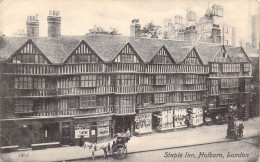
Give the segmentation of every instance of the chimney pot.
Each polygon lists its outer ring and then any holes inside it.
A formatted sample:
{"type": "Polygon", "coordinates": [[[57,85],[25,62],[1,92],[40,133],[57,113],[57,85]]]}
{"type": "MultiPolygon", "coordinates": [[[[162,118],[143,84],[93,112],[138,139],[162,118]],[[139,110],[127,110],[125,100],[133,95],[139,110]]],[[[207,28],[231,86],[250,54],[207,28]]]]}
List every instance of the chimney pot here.
{"type": "Polygon", "coordinates": [[[49,15],[52,15],[52,10],[49,10],[49,15]]]}

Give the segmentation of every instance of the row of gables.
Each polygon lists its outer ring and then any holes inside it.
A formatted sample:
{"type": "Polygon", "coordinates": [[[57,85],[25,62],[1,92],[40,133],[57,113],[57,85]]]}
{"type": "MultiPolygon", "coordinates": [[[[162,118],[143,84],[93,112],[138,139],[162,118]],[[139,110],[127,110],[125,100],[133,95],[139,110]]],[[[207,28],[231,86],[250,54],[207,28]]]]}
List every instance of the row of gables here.
{"type": "MultiPolygon", "coordinates": [[[[64,61],[65,63],[94,62],[101,62],[103,61],[99,56],[85,41],[81,41],[81,42],[64,61]],[[92,57],[85,57],[83,56],[88,56],[88,55],[92,57]],[[79,59],[74,59],[76,58],[81,58],[79,59]]],[[[20,62],[16,62],[11,60],[17,55],[29,55],[27,54],[41,55],[46,59],[45,62],[47,63],[51,63],[51,62],[48,57],[47,58],[44,54],[36,45],[32,40],[28,40],[18,51],[9,58],[10,62],[17,63],[22,63],[20,62]]],[[[121,55],[132,55],[133,57],[132,61],[129,58],[127,61],[131,62],[144,62],[140,56],[139,56],[130,43],[127,43],[123,48],[111,61],[114,62],[125,62],[123,61],[127,59],[123,59],[122,60],[121,55]]],[[[195,48],[194,48],[187,54],[182,62],[184,64],[196,64],[203,65],[203,62],[195,48]],[[196,59],[195,62],[191,60],[196,59]]],[[[149,60],[152,62],[159,57],[162,57],[170,60],[171,61],[166,63],[175,63],[175,61],[171,55],[168,51],[165,46],[161,46],[163,47],[149,60]]],[[[224,46],[222,46],[222,47],[216,54],[213,60],[215,61],[232,62],[232,61],[226,52],[225,54],[221,51],[225,51],[227,50],[223,50],[224,46]]],[[[233,62],[246,61],[248,57],[242,49],[236,56],[233,62]]],[[[28,62],[32,64],[34,62],[28,62]]],[[[23,63],[29,63],[25,62],[23,63]]]]}

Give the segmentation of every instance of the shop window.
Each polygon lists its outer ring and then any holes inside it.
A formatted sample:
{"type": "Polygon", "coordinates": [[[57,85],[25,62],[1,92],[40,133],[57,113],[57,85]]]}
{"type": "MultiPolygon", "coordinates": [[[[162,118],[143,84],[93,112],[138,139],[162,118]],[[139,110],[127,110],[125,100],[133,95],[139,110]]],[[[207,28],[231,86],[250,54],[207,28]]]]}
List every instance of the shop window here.
{"type": "Polygon", "coordinates": [[[33,100],[23,99],[17,99],[15,103],[15,113],[28,113],[33,112],[33,100]]]}
{"type": "Polygon", "coordinates": [[[158,94],[154,94],[154,103],[165,103],[166,94],[162,93],[158,94]]]}
{"type": "Polygon", "coordinates": [[[166,75],[156,75],[156,85],[166,85],[166,75]]]}
{"type": "Polygon", "coordinates": [[[86,96],[81,96],[80,99],[80,108],[84,108],[95,107],[96,105],[96,96],[94,95],[88,95],[86,96]]]}
{"type": "Polygon", "coordinates": [[[95,87],[96,85],[96,79],[97,81],[96,76],[97,75],[81,75],[81,84],[80,82],[81,87],[95,87]]]}
{"type": "Polygon", "coordinates": [[[18,89],[31,89],[33,88],[33,84],[32,79],[33,81],[32,77],[26,77],[28,76],[24,77],[20,76],[19,77],[15,77],[15,88],[18,89]]]}
{"type": "Polygon", "coordinates": [[[78,104],[79,100],[78,102],[78,97],[72,97],[68,98],[68,101],[67,106],[69,109],[78,108],[78,104]]]}
{"type": "Polygon", "coordinates": [[[110,131],[109,130],[109,126],[104,126],[106,127],[98,127],[97,130],[97,136],[100,137],[104,136],[108,136],[110,131]]]}

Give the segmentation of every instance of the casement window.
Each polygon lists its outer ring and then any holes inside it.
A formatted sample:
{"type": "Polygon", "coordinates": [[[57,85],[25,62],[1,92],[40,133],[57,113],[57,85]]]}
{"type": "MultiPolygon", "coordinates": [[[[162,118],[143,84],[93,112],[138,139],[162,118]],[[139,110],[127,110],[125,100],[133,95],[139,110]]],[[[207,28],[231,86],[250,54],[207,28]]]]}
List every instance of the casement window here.
{"type": "Polygon", "coordinates": [[[199,59],[198,61],[197,57],[187,57],[184,62],[186,64],[199,64],[199,59]]]}
{"type": "Polygon", "coordinates": [[[76,54],[76,62],[81,62],[94,63],[98,62],[98,58],[93,54],[76,54]]]}
{"type": "Polygon", "coordinates": [[[198,100],[199,96],[196,96],[198,95],[194,92],[184,92],[183,95],[183,100],[186,101],[194,101],[198,100]]]}
{"type": "Polygon", "coordinates": [[[97,81],[96,76],[97,75],[81,75],[81,79],[80,86],[83,87],[95,87],[96,85],[96,79],[97,81]]]}
{"type": "MultiPolygon", "coordinates": [[[[79,87],[80,85],[80,77],[78,76],[72,76],[68,78],[69,84],[68,86],[63,86],[66,87],[79,87]]],[[[63,81],[64,83],[64,78],[63,81]]]]}
{"type": "Polygon", "coordinates": [[[15,88],[18,89],[32,89],[33,87],[33,78],[31,77],[23,76],[25,77],[21,76],[18,76],[20,77],[15,77],[15,88]]]}
{"type": "Polygon", "coordinates": [[[172,63],[170,59],[167,55],[156,55],[153,59],[152,63],[157,64],[171,64],[172,63]]]}
{"type": "Polygon", "coordinates": [[[33,88],[36,89],[45,89],[46,85],[46,83],[45,78],[34,78],[33,81],[33,88]]]}
{"type": "Polygon", "coordinates": [[[198,82],[198,75],[185,75],[185,84],[197,84],[198,82]]]}
{"type": "Polygon", "coordinates": [[[134,104],[134,97],[132,96],[120,96],[120,105],[123,106],[130,106],[134,104]]]}
{"type": "Polygon", "coordinates": [[[135,75],[127,74],[120,74],[122,75],[117,75],[115,78],[111,78],[111,82],[114,83],[115,81],[116,85],[132,86],[135,85],[135,75]]]}
{"type": "Polygon", "coordinates": [[[15,103],[15,113],[28,113],[33,112],[33,100],[23,99],[17,99],[15,103]]]}
{"type": "Polygon", "coordinates": [[[104,105],[104,101],[105,97],[103,96],[96,96],[96,106],[103,106],[104,105]]]}
{"type": "Polygon", "coordinates": [[[39,54],[17,54],[17,55],[13,57],[12,62],[15,63],[35,63],[46,64],[47,62],[43,56],[39,54]]]}
{"type": "Polygon", "coordinates": [[[210,94],[219,94],[219,91],[218,80],[211,80],[211,85],[209,87],[210,94]]]}
{"type": "Polygon", "coordinates": [[[143,102],[147,104],[152,104],[153,102],[153,95],[151,94],[147,94],[143,95],[143,102]]]}
{"type": "Polygon", "coordinates": [[[239,85],[239,79],[235,78],[227,78],[225,79],[221,79],[221,88],[238,87],[239,85]]]}
{"type": "Polygon", "coordinates": [[[245,63],[244,66],[244,70],[243,68],[244,72],[250,72],[251,71],[251,67],[250,63],[245,63]]]}
{"type": "Polygon", "coordinates": [[[199,64],[199,60],[195,52],[193,51],[192,50],[186,58],[185,57],[184,63],[187,64],[199,64]]]}
{"type": "Polygon", "coordinates": [[[121,62],[126,62],[124,63],[133,62],[134,58],[133,60],[134,56],[135,55],[129,54],[123,54],[119,55],[121,56],[121,62]]]}
{"type": "Polygon", "coordinates": [[[144,85],[154,85],[154,76],[150,75],[142,75],[141,78],[141,84],[144,85]]]}
{"type": "Polygon", "coordinates": [[[156,75],[156,85],[166,85],[166,75],[156,75]]]}
{"type": "Polygon", "coordinates": [[[111,106],[115,105],[115,96],[109,96],[109,105],[111,106]]]}
{"type": "Polygon", "coordinates": [[[223,64],[223,72],[240,72],[240,64],[223,64]]]}
{"type": "Polygon", "coordinates": [[[69,97],[67,101],[67,108],[69,109],[73,109],[74,107],[74,109],[79,107],[79,98],[77,97],[69,97]]]}
{"type": "Polygon", "coordinates": [[[34,110],[37,111],[44,111],[45,109],[45,100],[43,99],[38,99],[35,104],[34,110]]]}
{"type": "Polygon", "coordinates": [[[135,79],[134,75],[121,75],[121,85],[134,85],[135,83],[134,84],[135,79]]]}
{"type": "Polygon", "coordinates": [[[173,93],[172,97],[173,97],[172,101],[174,102],[178,102],[176,103],[181,102],[182,97],[181,99],[181,93],[180,92],[176,92],[174,93],[173,93]]]}
{"type": "Polygon", "coordinates": [[[80,108],[84,108],[95,107],[96,105],[96,96],[94,95],[89,95],[85,96],[80,96],[80,108]]]}
{"type": "Polygon", "coordinates": [[[160,103],[165,103],[166,95],[167,94],[161,93],[157,94],[154,94],[154,102],[155,104],[160,103]]]}
{"type": "Polygon", "coordinates": [[[119,56],[115,59],[115,63],[116,62],[128,63],[139,62],[138,58],[133,54],[122,54],[118,55],[119,56]]]}
{"type": "Polygon", "coordinates": [[[166,93],[165,96],[165,101],[166,103],[171,102],[170,99],[170,93],[166,93]]]}
{"type": "Polygon", "coordinates": [[[96,84],[98,87],[103,86],[104,86],[105,82],[105,77],[101,75],[97,75],[97,80],[96,84]]]}
{"type": "Polygon", "coordinates": [[[219,64],[216,63],[212,63],[211,66],[211,72],[218,72],[219,65],[218,67],[219,64]]]}
{"type": "Polygon", "coordinates": [[[198,80],[199,81],[197,82],[201,84],[206,83],[206,77],[202,76],[199,76],[198,80]]]}

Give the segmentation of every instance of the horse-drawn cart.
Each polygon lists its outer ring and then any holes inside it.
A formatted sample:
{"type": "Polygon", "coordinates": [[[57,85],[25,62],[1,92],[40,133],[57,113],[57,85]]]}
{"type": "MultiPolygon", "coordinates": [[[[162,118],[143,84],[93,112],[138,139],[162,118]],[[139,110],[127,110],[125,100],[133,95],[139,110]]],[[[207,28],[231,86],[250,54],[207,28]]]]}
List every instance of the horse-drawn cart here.
{"type": "Polygon", "coordinates": [[[113,143],[112,148],[112,154],[114,158],[118,159],[122,159],[126,157],[127,153],[127,146],[126,144],[130,138],[131,137],[125,134],[117,134],[116,141],[117,142],[113,143]]]}

